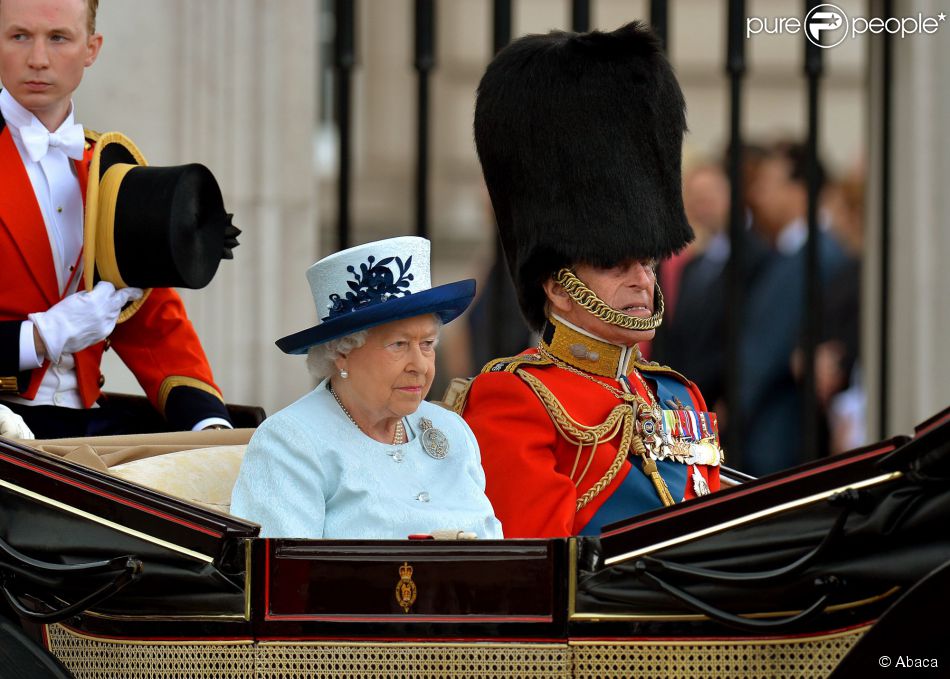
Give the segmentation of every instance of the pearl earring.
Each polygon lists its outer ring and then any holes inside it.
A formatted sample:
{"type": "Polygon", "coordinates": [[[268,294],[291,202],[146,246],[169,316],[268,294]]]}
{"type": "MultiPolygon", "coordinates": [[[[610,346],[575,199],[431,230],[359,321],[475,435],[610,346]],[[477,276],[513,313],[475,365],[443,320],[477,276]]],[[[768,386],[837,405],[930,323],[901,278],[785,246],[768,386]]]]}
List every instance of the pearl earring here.
{"type": "Polygon", "coordinates": [[[348,371],[346,370],[340,370],[339,373],[341,379],[347,379],[349,375],[348,371]]]}

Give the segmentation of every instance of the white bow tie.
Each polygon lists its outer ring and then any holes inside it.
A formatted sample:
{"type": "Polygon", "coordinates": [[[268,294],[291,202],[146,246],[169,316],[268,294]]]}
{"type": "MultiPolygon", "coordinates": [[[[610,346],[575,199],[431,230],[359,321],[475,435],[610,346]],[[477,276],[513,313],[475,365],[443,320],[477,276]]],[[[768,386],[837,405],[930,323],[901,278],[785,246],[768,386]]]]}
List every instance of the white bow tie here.
{"type": "Polygon", "coordinates": [[[46,154],[50,147],[59,148],[70,158],[77,160],[82,160],[85,143],[84,127],[78,123],[52,133],[48,132],[45,127],[33,125],[23,127],[19,129],[22,142],[32,161],[39,162],[46,154]]]}

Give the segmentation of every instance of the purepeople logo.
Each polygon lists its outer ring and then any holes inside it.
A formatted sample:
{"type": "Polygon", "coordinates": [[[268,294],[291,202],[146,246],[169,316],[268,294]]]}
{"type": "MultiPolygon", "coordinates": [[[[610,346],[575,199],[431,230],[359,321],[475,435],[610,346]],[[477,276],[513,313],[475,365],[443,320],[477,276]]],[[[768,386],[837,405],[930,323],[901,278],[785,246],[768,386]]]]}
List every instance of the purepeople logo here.
{"type": "Polygon", "coordinates": [[[831,48],[841,44],[846,38],[854,39],[861,35],[869,33],[876,35],[881,34],[899,35],[901,39],[909,36],[922,34],[929,35],[937,33],[941,25],[946,19],[947,15],[942,12],[935,16],[924,17],[922,13],[904,17],[873,18],[859,17],[849,18],[843,10],[832,4],[821,4],[811,9],[803,19],[796,17],[747,17],[746,22],[746,39],[762,34],[772,35],[797,34],[804,30],[807,39],[818,47],[831,48]]]}

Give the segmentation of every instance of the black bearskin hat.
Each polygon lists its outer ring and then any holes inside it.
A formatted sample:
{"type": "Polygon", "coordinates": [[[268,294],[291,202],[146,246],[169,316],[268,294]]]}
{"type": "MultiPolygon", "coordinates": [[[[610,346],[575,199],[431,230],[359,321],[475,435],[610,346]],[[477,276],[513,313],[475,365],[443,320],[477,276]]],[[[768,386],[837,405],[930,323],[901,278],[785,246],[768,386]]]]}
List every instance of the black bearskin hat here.
{"type": "Polygon", "coordinates": [[[694,237],[683,210],[681,179],[681,145],[686,126],[683,94],[654,34],[637,21],[611,32],[570,33],[561,31],[522,37],[501,50],[489,65],[478,87],[474,121],[475,142],[509,266],[526,320],[537,331],[543,326],[546,297],[541,284],[561,268],[583,263],[607,269],[629,259],[666,258],[687,244],[694,237]]]}

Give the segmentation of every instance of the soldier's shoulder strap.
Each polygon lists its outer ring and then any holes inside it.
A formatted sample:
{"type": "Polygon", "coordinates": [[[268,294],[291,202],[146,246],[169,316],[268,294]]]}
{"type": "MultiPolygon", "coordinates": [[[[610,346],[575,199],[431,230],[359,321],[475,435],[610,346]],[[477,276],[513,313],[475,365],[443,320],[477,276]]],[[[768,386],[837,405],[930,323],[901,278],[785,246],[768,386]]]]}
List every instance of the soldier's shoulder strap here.
{"type": "Polygon", "coordinates": [[[551,360],[539,354],[520,354],[515,356],[499,358],[490,361],[482,368],[481,373],[505,372],[514,373],[521,367],[541,367],[554,364],[551,360]]]}
{"type": "MultiPolygon", "coordinates": [[[[461,415],[465,407],[470,389],[475,378],[455,378],[451,380],[441,400],[433,402],[461,415]]],[[[526,354],[495,359],[487,363],[479,373],[505,372],[517,374],[519,367],[527,365],[536,366],[550,365],[551,361],[537,355],[526,354]]]]}
{"type": "Polygon", "coordinates": [[[668,376],[686,385],[692,384],[690,380],[680,373],[668,366],[662,365],[654,361],[648,361],[639,359],[634,362],[634,367],[642,373],[654,376],[668,376]]]}
{"type": "Polygon", "coordinates": [[[456,413],[461,416],[466,404],[469,392],[474,381],[474,377],[460,378],[456,377],[451,380],[441,400],[432,402],[438,405],[456,413]]]}

